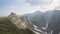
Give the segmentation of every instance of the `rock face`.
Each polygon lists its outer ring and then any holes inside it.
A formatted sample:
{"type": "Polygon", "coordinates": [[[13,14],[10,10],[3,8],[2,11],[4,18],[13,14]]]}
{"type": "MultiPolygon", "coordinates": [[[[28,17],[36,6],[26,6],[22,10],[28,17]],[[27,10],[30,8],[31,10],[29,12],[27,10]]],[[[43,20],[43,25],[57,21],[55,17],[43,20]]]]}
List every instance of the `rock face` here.
{"type": "Polygon", "coordinates": [[[24,21],[22,22],[20,18],[14,13],[12,12],[8,17],[9,20],[13,22],[12,23],[16,25],[19,29],[26,29],[26,24],[25,26],[26,22],[25,24],[26,21],[24,21]]]}

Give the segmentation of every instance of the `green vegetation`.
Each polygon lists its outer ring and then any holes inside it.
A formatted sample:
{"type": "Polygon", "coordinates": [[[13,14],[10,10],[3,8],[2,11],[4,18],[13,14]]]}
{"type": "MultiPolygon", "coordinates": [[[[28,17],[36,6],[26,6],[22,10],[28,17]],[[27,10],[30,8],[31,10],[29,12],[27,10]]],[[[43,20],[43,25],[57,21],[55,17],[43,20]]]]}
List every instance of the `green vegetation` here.
{"type": "Polygon", "coordinates": [[[13,24],[11,24],[13,23],[5,18],[0,18],[0,34],[20,34],[18,28],[13,24]]]}
{"type": "Polygon", "coordinates": [[[25,30],[17,28],[13,23],[12,25],[12,22],[5,18],[0,18],[0,34],[35,34],[33,32],[28,29],[25,29],[25,30]]]}

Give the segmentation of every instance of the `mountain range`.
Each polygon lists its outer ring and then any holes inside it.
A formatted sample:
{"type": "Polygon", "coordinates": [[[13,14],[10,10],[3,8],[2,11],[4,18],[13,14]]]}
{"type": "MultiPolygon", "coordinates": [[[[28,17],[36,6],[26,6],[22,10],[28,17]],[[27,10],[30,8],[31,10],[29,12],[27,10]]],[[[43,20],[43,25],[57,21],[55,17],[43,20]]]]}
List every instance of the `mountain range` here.
{"type": "Polygon", "coordinates": [[[23,19],[26,18],[26,21],[29,17],[31,21],[32,22],[27,22],[32,24],[28,25],[29,26],[30,26],[32,30],[38,32],[38,33],[47,34],[59,34],[60,32],[60,26],[59,28],[60,24],[60,10],[53,10],[44,12],[37,11],[34,13],[30,14],[26,14],[22,16],[19,17],[23,19]]]}

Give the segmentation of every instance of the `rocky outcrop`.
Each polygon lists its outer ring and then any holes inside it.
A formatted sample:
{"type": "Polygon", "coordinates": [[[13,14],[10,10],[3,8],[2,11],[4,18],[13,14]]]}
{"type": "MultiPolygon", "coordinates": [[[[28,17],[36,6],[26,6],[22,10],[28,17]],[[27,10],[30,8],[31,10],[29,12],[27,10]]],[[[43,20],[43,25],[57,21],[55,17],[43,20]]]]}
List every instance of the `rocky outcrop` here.
{"type": "Polygon", "coordinates": [[[25,24],[26,24],[26,21],[21,21],[20,17],[19,17],[14,13],[12,12],[8,17],[9,20],[13,22],[12,23],[16,25],[19,29],[26,29],[27,28],[25,24]]]}

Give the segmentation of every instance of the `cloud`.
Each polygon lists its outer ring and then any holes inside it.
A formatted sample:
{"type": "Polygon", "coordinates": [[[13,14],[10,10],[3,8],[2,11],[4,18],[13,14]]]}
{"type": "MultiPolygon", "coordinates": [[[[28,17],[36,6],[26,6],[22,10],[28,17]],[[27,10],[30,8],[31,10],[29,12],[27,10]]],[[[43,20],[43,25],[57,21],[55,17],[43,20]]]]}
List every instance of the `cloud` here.
{"type": "Polygon", "coordinates": [[[55,9],[60,9],[60,0],[53,0],[53,3],[50,5],[55,9]]]}
{"type": "Polygon", "coordinates": [[[38,10],[43,11],[41,12],[45,12],[45,10],[49,10],[48,5],[47,7],[48,3],[46,6],[46,3],[48,1],[50,3],[50,0],[49,1],[47,0],[43,1],[44,0],[18,0],[16,1],[25,2],[21,7],[20,6],[16,8],[18,9],[15,9],[14,13],[15,11],[17,14],[21,14],[32,13],[38,10]],[[44,2],[44,6],[43,4],[44,2]],[[31,3],[31,4],[30,5],[30,3],[31,3]],[[31,5],[32,4],[34,5],[31,5]],[[43,5],[40,5],[41,4],[43,5]]]}
{"type": "Polygon", "coordinates": [[[0,15],[3,15],[1,14],[5,15],[10,14],[12,12],[14,12],[18,15],[22,15],[28,13],[32,13],[38,10],[44,12],[50,10],[59,8],[58,9],[60,8],[60,1],[59,3],[60,0],[8,0],[10,1],[7,0],[5,1],[0,1],[0,6],[1,4],[0,9],[0,15]]]}
{"type": "Polygon", "coordinates": [[[51,0],[26,0],[26,3],[30,3],[32,5],[48,5],[53,1],[51,0]]]}
{"type": "Polygon", "coordinates": [[[52,0],[51,4],[47,5],[48,9],[51,10],[49,9],[53,10],[57,10],[60,9],[60,0],[52,0]]]}

